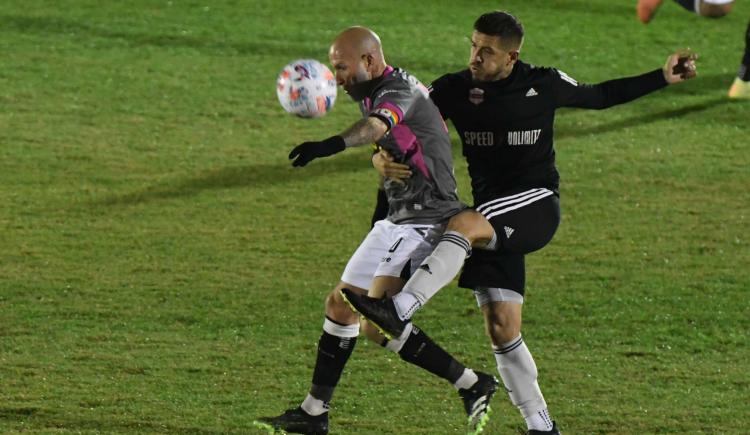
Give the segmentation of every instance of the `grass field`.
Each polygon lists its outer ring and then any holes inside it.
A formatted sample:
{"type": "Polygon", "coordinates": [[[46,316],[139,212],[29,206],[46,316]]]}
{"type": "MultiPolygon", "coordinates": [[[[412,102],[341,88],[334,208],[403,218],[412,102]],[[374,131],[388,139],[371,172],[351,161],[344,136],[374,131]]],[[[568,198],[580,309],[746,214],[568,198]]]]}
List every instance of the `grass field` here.
{"type": "MultiPolygon", "coordinates": [[[[339,30],[354,23],[370,26],[381,35],[389,63],[409,69],[425,82],[466,65],[470,27],[478,14],[500,7],[512,11],[525,23],[527,36],[522,58],[531,63],[557,66],[580,81],[595,82],[659,68],[672,50],[688,46],[701,54],[698,79],[603,112],[564,110],[557,115],[557,143],[564,220],[552,244],[527,259],[528,279],[524,329],[552,415],[566,434],[748,433],[750,393],[750,249],[750,153],[750,102],[731,102],[724,97],[739,64],[750,4],[741,2],[722,20],[700,19],[668,1],[648,27],[637,22],[632,0],[537,0],[421,2],[144,1],[112,2],[31,0],[6,2],[0,12],[0,293],[0,433],[108,433],[231,434],[254,433],[252,420],[297,405],[307,392],[322,322],[322,302],[369,226],[377,181],[366,149],[354,150],[294,171],[285,157],[294,144],[340,132],[358,117],[356,108],[342,93],[333,112],[321,120],[299,120],[282,112],[275,97],[275,76],[287,61],[305,56],[326,60],[328,45],[339,30]]],[[[331,434],[461,434],[465,416],[454,389],[361,339],[332,403],[331,434]]],[[[495,373],[494,359],[471,293],[451,286],[416,317],[423,329],[468,365],[495,373]]],[[[506,397],[497,396],[488,434],[516,434],[524,421],[506,397]]],[[[470,202],[468,179],[458,143],[454,152],[462,197],[470,202]]]]}

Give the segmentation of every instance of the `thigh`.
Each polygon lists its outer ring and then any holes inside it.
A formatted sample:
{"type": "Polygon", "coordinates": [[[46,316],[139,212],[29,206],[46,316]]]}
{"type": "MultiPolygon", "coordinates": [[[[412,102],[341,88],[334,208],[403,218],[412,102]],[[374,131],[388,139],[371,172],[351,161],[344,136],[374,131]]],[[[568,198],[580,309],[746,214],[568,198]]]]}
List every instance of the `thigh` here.
{"type": "Polygon", "coordinates": [[[374,278],[373,283],[367,295],[374,298],[380,298],[384,296],[391,297],[401,291],[406,281],[400,277],[382,276],[378,276],[374,278]]]}
{"type": "Polygon", "coordinates": [[[340,280],[365,289],[371,289],[373,278],[382,276],[399,278],[406,281],[436,245],[444,229],[444,225],[397,225],[385,220],[377,221],[373,228],[349,260],[340,280]]]}
{"type": "Polygon", "coordinates": [[[382,259],[387,251],[390,238],[389,233],[389,229],[390,223],[383,220],[376,223],[348,261],[340,280],[344,282],[360,288],[369,290],[381,259],[382,259]]]}
{"type": "Polygon", "coordinates": [[[388,243],[374,274],[377,277],[393,277],[402,279],[404,282],[408,280],[413,272],[417,269],[422,262],[434,249],[444,229],[444,225],[406,225],[394,225],[390,229],[388,243]]]}
{"type": "Polygon", "coordinates": [[[485,216],[494,229],[497,236],[498,244],[497,250],[508,254],[526,254],[542,248],[553,238],[560,221],[560,213],[559,198],[554,191],[544,188],[535,188],[517,192],[508,192],[508,194],[474,207],[478,212],[485,216]]]}

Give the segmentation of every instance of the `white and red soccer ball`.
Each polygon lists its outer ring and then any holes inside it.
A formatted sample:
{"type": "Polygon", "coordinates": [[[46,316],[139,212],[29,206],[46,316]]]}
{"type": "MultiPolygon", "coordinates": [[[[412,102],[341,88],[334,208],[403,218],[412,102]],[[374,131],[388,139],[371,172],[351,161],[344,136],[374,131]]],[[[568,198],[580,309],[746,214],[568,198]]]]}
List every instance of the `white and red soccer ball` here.
{"type": "Polygon", "coordinates": [[[326,66],[314,59],[300,59],[287,64],[280,73],[277,80],[277,96],[284,110],[292,114],[305,118],[321,117],[331,110],[335,102],[337,91],[337,85],[334,75],[326,66]]]}

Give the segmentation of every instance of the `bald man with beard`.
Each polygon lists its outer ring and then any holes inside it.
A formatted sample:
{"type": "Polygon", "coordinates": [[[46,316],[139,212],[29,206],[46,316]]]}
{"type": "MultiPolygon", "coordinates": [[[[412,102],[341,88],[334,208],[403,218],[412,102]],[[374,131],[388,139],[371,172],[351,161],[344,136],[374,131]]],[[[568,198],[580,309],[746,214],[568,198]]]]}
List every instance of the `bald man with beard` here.
{"type": "MultiPolygon", "coordinates": [[[[294,167],[303,167],[316,158],[330,156],[349,148],[373,143],[393,156],[396,161],[407,164],[412,175],[406,183],[385,179],[383,183],[389,210],[386,218],[377,222],[349,260],[339,282],[325,299],[325,315],[310,391],[300,405],[278,416],[261,418],[254,423],[266,429],[308,434],[327,434],[329,403],[346,363],[354,348],[360,329],[359,317],[342,298],[342,289],[373,297],[393,296],[440,241],[448,218],[467,208],[457,197],[449,135],[438,109],[431,101],[426,87],[406,71],[387,65],[378,36],[368,28],[352,27],[341,32],[330,47],[329,56],[338,83],[359,106],[363,117],[341,133],[321,141],[301,143],[289,155],[294,167]]],[[[420,329],[409,322],[402,334],[387,339],[371,324],[362,321],[361,329],[368,338],[398,355],[404,360],[448,381],[457,389],[467,414],[469,433],[480,433],[488,418],[489,403],[499,381],[491,375],[474,371],[464,366],[434,342],[420,329]]]]}

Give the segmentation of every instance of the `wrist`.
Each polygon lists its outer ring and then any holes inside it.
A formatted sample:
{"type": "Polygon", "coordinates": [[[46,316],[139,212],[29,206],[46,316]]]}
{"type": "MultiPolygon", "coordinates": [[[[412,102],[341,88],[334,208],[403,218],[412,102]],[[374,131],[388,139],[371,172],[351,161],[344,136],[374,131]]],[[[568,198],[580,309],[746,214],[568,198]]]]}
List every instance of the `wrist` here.
{"type": "Polygon", "coordinates": [[[346,147],[346,143],[343,137],[339,135],[335,135],[328,138],[323,141],[331,150],[335,153],[343,151],[346,147]]]}

